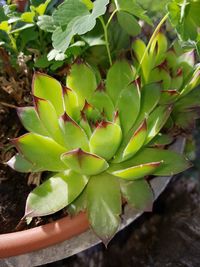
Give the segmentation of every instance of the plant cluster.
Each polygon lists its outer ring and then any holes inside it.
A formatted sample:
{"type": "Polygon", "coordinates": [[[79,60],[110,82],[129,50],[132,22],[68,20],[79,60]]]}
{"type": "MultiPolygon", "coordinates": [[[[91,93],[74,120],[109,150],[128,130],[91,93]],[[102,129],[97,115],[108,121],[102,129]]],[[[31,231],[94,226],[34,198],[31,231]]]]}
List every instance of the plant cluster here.
{"type": "MultiPolygon", "coordinates": [[[[180,172],[188,168],[191,164],[181,155],[167,148],[173,141],[173,134],[175,127],[182,131],[188,131],[199,116],[199,104],[200,96],[198,86],[200,82],[200,72],[199,65],[195,63],[195,52],[192,48],[185,50],[176,40],[170,47],[161,27],[167,18],[168,14],[161,20],[147,44],[143,41],[141,21],[151,25],[151,20],[135,0],[96,1],[84,0],[66,0],[49,14],[44,14],[48,1],[38,7],[43,13],[38,13],[35,8],[20,15],[20,22],[22,16],[33,19],[35,25],[42,31],[50,33],[52,40],[53,50],[45,54],[48,59],[63,62],[68,58],[74,63],[69,65],[65,85],[44,73],[36,72],[33,78],[32,89],[34,106],[19,108],[18,113],[22,124],[30,132],[11,141],[19,152],[7,162],[9,166],[20,172],[48,172],[47,179],[30,193],[27,199],[25,217],[45,216],[66,208],[69,214],[74,215],[86,210],[91,227],[104,243],[108,243],[119,228],[122,203],[125,201],[139,211],[151,211],[154,199],[154,195],[148,180],[155,176],[169,176],[180,172]]],[[[173,5],[181,2],[174,0],[167,5],[173,22],[173,5]]],[[[183,15],[186,8],[178,10],[186,20],[187,15],[183,15]]],[[[177,27],[177,31],[183,32],[183,28],[177,27]]],[[[199,23],[195,15],[195,23],[199,23]]]]}

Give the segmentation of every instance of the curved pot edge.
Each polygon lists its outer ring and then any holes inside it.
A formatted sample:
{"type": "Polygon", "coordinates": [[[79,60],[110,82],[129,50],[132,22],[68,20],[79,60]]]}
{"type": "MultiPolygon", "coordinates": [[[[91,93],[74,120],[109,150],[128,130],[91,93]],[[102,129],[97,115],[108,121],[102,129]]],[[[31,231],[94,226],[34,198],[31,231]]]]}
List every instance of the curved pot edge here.
{"type": "Polygon", "coordinates": [[[0,258],[5,258],[19,255],[27,253],[47,247],[61,242],[80,234],[85,231],[89,228],[89,223],[87,219],[86,213],[83,212],[72,218],[68,216],[51,223],[26,230],[21,231],[12,233],[4,234],[0,235],[0,258]]]}
{"type": "MultiPolygon", "coordinates": [[[[89,229],[89,223],[87,218],[86,213],[83,212],[78,215],[72,218],[68,216],[51,223],[41,226],[36,227],[31,229],[17,232],[0,235],[0,258],[3,259],[20,255],[22,255],[52,246],[74,237],[85,232],[85,231],[89,229]]],[[[152,187],[156,192],[154,201],[160,195],[170,181],[171,177],[157,177],[151,181],[152,187]]],[[[179,138],[171,148],[176,151],[183,152],[184,145],[185,141],[184,138],[179,138]]],[[[123,229],[123,228],[129,224],[139,216],[142,214],[140,213],[135,213],[135,217],[131,219],[129,218],[125,225],[122,225],[119,230],[123,229]]],[[[73,255],[72,253],[69,255],[73,255]]]]}

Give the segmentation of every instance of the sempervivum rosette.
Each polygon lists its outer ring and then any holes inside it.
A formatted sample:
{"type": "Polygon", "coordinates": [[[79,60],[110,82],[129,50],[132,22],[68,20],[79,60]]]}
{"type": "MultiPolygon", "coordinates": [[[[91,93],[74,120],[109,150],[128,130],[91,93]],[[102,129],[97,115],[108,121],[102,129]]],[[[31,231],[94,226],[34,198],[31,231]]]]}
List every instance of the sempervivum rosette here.
{"type": "Polygon", "coordinates": [[[53,172],[52,176],[30,193],[27,199],[25,215],[29,217],[49,215],[67,207],[69,213],[75,214],[82,210],[87,210],[89,222],[97,235],[106,243],[116,232],[119,226],[122,202],[122,197],[136,209],[144,211],[151,210],[152,204],[154,198],[153,193],[146,179],[147,175],[163,176],[175,174],[188,168],[189,164],[184,157],[172,151],[153,147],[154,139],[159,140],[158,134],[169,117],[172,110],[171,104],[160,102],[161,93],[159,83],[153,83],[141,85],[138,79],[134,81],[135,71],[126,60],[119,60],[109,70],[105,81],[101,81],[98,74],[93,71],[88,65],[79,61],[72,64],[67,80],[66,86],[62,86],[57,80],[44,74],[38,73],[34,75],[32,87],[34,99],[34,107],[19,108],[18,113],[21,120],[28,133],[13,140],[18,152],[8,163],[14,169],[21,172],[37,172],[48,171],[53,172]]]}

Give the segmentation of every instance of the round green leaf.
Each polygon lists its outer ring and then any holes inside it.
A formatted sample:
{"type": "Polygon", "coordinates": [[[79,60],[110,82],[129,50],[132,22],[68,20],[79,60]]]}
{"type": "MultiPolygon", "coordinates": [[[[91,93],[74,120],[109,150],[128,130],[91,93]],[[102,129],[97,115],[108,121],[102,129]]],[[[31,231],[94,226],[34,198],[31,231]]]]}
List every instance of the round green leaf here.
{"type": "Polygon", "coordinates": [[[136,35],[140,34],[141,30],[141,28],[134,16],[128,13],[129,12],[119,11],[117,14],[117,18],[120,25],[128,34],[132,36],[136,36],[136,35]]]}

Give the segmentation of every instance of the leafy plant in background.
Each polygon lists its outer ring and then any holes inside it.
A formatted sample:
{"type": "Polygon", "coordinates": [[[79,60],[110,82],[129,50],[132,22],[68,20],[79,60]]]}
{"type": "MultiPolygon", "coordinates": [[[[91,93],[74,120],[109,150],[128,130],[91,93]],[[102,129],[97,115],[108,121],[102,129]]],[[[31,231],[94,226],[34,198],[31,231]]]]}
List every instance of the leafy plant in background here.
{"type": "Polygon", "coordinates": [[[200,1],[198,0],[186,0],[182,1],[176,0],[172,0],[168,5],[169,16],[172,24],[176,29],[183,46],[188,47],[194,47],[198,52],[200,55],[200,35],[198,30],[200,26],[200,19],[199,15],[200,9],[200,1]]]}
{"type": "Polygon", "coordinates": [[[0,46],[2,47],[9,53],[11,61],[13,65],[17,70],[18,66],[18,57],[25,57],[25,61],[29,61],[28,62],[30,68],[34,66],[36,67],[49,68],[53,70],[63,65],[64,62],[57,62],[53,61],[49,62],[45,56],[48,52],[49,48],[51,45],[51,36],[46,32],[42,32],[36,23],[38,19],[38,17],[43,15],[46,11],[49,12],[48,10],[52,10],[54,6],[57,1],[48,0],[43,3],[31,5],[29,6],[29,10],[22,13],[18,12],[14,4],[0,6],[0,46]],[[32,57],[33,55],[34,62],[32,62],[32,57]]]}

